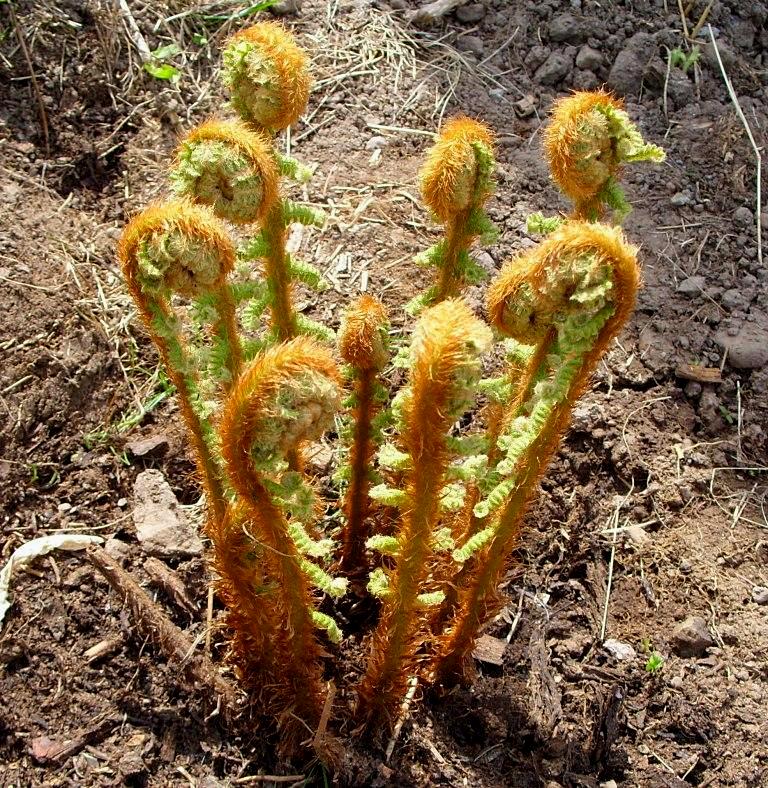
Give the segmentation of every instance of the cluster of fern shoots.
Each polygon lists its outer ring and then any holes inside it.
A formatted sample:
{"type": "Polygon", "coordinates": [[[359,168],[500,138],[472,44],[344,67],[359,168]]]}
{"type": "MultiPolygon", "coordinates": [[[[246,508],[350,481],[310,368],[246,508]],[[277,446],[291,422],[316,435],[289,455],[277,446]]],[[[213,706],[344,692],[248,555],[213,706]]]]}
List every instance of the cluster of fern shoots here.
{"type": "MultiPolygon", "coordinates": [[[[229,660],[252,699],[277,720],[285,750],[291,752],[326,718],[330,657],[347,644],[366,654],[356,683],[343,695],[351,707],[333,716],[352,720],[356,730],[391,731],[411,681],[439,688],[472,678],[472,650],[480,630],[501,605],[496,589],[520,534],[522,518],[594,367],[632,312],[639,280],[636,252],[616,226],[628,209],[617,179],[624,163],[664,158],[661,149],[645,143],[617,100],[603,92],[575,94],[556,103],[544,145],[554,179],[575,205],[570,217],[533,216],[530,225],[544,236],[538,245],[506,263],[488,289],[486,325],[460,297],[485,275],[468,253],[472,242],[495,234],[484,207],[493,191],[493,137],[487,126],[463,117],[444,124],[420,174],[423,202],[445,229],[441,240],[416,261],[436,269],[435,284],[405,307],[415,319],[411,335],[392,338],[385,307],[368,294],[349,305],[337,334],[298,313],[295,294],[298,284],[320,291],[326,286],[319,271],[286,251],[287,229],[292,222],[322,225],[321,214],[284,198],[280,179],[302,181],[311,174],[300,163],[277,152],[274,136],[299,119],[311,92],[307,58],[282,26],[265,22],[233,35],[223,51],[223,77],[235,117],[208,121],[182,139],[170,174],[174,197],[135,216],[123,233],[119,253],[128,286],[174,385],[191,440],[208,509],[207,530],[219,597],[228,608],[229,660]],[[336,469],[321,501],[318,482],[305,471],[306,448],[329,432],[338,442],[336,469]],[[394,364],[406,369],[406,383],[395,393],[385,383],[394,364]]],[[[314,741],[322,759],[332,754],[314,741]]]]}

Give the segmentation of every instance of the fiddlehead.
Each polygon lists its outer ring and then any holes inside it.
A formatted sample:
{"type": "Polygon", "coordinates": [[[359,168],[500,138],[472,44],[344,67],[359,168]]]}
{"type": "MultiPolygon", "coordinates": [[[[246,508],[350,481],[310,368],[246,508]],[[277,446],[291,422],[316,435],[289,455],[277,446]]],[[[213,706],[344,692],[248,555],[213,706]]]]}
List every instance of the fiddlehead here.
{"type": "Polygon", "coordinates": [[[467,658],[480,627],[495,610],[497,584],[506,559],[515,546],[523,513],[568,423],[573,405],[583,391],[599,359],[632,312],[639,283],[636,250],[627,244],[620,231],[603,225],[571,221],[556,231],[537,247],[507,264],[489,290],[488,309],[495,327],[520,342],[546,348],[546,352],[533,352],[516,400],[511,403],[498,443],[503,455],[488,482],[485,498],[474,507],[475,515],[487,524],[453,552],[457,563],[474,559],[453,625],[442,641],[434,676],[438,683],[455,681],[464,675],[467,658]]]}

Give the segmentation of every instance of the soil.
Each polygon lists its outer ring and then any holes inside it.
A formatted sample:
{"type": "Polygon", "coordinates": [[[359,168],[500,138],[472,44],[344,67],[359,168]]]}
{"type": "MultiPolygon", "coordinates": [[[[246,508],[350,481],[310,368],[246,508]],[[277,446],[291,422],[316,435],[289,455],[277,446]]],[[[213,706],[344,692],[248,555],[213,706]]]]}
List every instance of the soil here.
{"type": "MultiPolygon", "coordinates": [[[[0,633],[0,785],[229,785],[257,783],[256,775],[284,775],[281,784],[535,786],[768,786],[768,598],[766,494],[768,387],[768,267],[759,259],[755,219],[756,158],[724,84],[706,25],[712,24],[718,50],[758,146],[765,146],[768,123],[768,9],[763,1],[676,3],[672,0],[489,0],[465,5],[425,29],[409,23],[410,3],[306,0],[283,19],[312,55],[316,82],[307,117],[292,130],[291,151],[317,170],[303,197],[330,215],[325,229],[298,237],[304,256],[327,272],[335,287],[321,296],[305,294],[304,309],[335,327],[350,294],[366,287],[389,305],[396,325],[405,324],[401,307],[427,280],[410,259],[437,235],[419,203],[415,173],[441,118],[464,112],[485,120],[497,134],[498,189],[489,209],[501,238],[477,258],[492,271],[515,252],[536,242],[524,229],[528,213],[566,209],[549,180],[540,149],[542,123],[555,96],[605,83],[622,95],[647,139],[665,146],[668,161],[627,171],[625,188],[634,207],[625,230],[642,249],[644,288],[632,322],[605,359],[546,478],[504,585],[509,604],[486,632],[507,642],[501,668],[480,662],[475,683],[442,699],[417,698],[389,761],[378,744],[344,736],[346,755],[337,775],[278,760],[271,737],[248,724],[226,724],[137,631],[121,601],[79,554],[54,553],[15,578],[13,604],[0,633]],[[701,58],[687,70],[668,65],[667,51],[691,48],[686,36],[709,7],[697,40],[701,58]],[[690,657],[677,631],[689,616],[701,617],[704,632],[690,657]],[[102,658],[88,659],[87,649],[109,640],[102,658]],[[51,757],[52,747],[75,740],[63,757],[51,757]]],[[[126,218],[165,191],[165,167],[179,134],[220,108],[224,95],[215,75],[221,41],[244,20],[212,21],[178,0],[128,4],[151,49],[176,42],[179,83],[157,80],[142,70],[117,3],[21,1],[0,6],[0,349],[0,486],[2,559],[31,538],[58,532],[98,533],[142,583],[150,587],[131,517],[133,481],[145,467],[161,470],[184,505],[199,497],[176,404],[157,372],[157,360],[122,285],[113,248],[126,218]],[[138,458],[127,446],[139,438],[160,438],[160,450],[138,458]]],[[[204,631],[207,572],[203,557],[169,562],[202,612],[192,617],[161,592],[157,599],[193,640],[204,631]]],[[[480,305],[482,287],[468,296],[480,305]]]]}

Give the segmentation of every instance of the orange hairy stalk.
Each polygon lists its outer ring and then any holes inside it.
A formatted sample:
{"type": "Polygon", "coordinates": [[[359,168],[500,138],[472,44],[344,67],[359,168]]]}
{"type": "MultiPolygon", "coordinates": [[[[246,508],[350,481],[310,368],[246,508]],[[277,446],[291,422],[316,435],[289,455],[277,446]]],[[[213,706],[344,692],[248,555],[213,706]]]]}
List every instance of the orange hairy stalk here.
{"type": "Polygon", "coordinates": [[[493,165],[493,139],[489,128],[480,122],[460,116],[446,123],[429,152],[420,176],[423,199],[433,213],[445,225],[446,239],[435,251],[427,253],[434,265],[441,269],[432,302],[437,302],[458,295],[472,275],[473,265],[467,256],[467,249],[474,238],[489,231],[490,224],[481,209],[492,192],[491,172],[493,165]]]}
{"type": "Polygon", "coordinates": [[[508,476],[498,488],[509,495],[497,511],[491,509],[486,537],[474,557],[474,571],[460,597],[460,607],[449,632],[442,638],[434,674],[436,683],[448,684],[465,677],[470,653],[479,630],[497,608],[496,589],[507,558],[515,547],[525,511],[569,421],[572,408],[587,386],[590,376],[610,342],[626,323],[633,309],[640,280],[635,249],[627,244],[619,230],[602,225],[571,221],[549,236],[541,245],[507,264],[491,287],[488,298],[488,310],[495,327],[518,341],[549,348],[549,353],[537,352],[531,360],[518,398],[510,406],[514,413],[499,444],[507,449],[508,476]]]}
{"type": "Polygon", "coordinates": [[[216,521],[221,521],[224,513],[223,489],[208,437],[210,429],[193,407],[197,397],[197,378],[168,299],[172,291],[191,298],[211,291],[216,296],[218,320],[213,333],[226,335],[230,350],[228,365],[233,378],[237,375],[240,362],[240,345],[235,325],[234,307],[225,281],[234,264],[234,248],[224,228],[208,209],[183,201],[175,201],[149,208],[132,219],[123,231],[118,251],[127,285],[149,332],[158,349],[170,379],[177,388],[182,415],[190,432],[196,459],[207,497],[216,521]]]}
{"type": "MultiPolygon", "coordinates": [[[[244,509],[246,534],[252,545],[263,545],[269,554],[268,563],[276,585],[271,602],[274,606],[274,619],[279,625],[274,646],[284,686],[278,701],[285,712],[283,730],[285,747],[291,750],[302,731],[315,729],[322,713],[322,689],[321,650],[314,631],[312,597],[296,545],[290,535],[288,520],[270,492],[270,473],[278,458],[282,459],[303,442],[317,438],[331,423],[340,399],[338,370],[328,351],[309,339],[298,338],[266,350],[246,368],[228,398],[220,424],[222,451],[229,479],[244,509]]],[[[234,608],[243,616],[247,608],[252,590],[248,584],[242,587],[238,561],[231,570],[226,562],[232,558],[224,543],[216,543],[215,549],[222,574],[230,585],[234,608]]],[[[238,518],[234,515],[227,521],[230,528],[237,528],[238,518]]]]}
{"type": "Polygon", "coordinates": [[[343,506],[346,521],[342,534],[343,543],[340,565],[345,572],[354,572],[365,568],[365,541],[368,535],[370,472],[376,443],[374,434],[373,420],[377,410],[376,398],[377,378],[388,362],[387,334],[389,325],[385,308],[378,300],[368,295],[363,295],[350,307],[345,316],[339,336],[339,354],[352,368],[354,376],[354,406],[353,417],[354,431],[349,460],[349,484],[343,506]]]}
{"type": "Polygon", "coordinates": [[[478,321],[463,301],[451,299],[425,311],[414,332],[409,388],[403,405],[404,423],[402,442],[410,457],[410,468],[406,475],[406,498],[398,540],[397,562],[384,603],[380,621],[373,636],[368,669],[359,687],[358,717],[370,726],[378,724],[390,725],[405,693],[408,676],[414,671],[423,613],[418,596],[428,578],[430,557],[433,553],[431,540],[440,519],[440,497],[450,457],[447,447],[447,434],[452,424],[472,403],[475,383],[480,371],[479,354],[490,346],[490,331],[478,321]]]}

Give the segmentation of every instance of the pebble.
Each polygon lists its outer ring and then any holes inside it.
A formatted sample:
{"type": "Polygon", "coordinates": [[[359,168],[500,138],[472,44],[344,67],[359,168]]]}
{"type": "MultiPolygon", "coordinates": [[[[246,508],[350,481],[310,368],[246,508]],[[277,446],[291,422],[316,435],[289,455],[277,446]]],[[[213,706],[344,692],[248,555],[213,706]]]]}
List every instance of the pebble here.
{"type": "Polygon", "coordinates": [[[549,37],[551,41],[558,42],[565,42],[575,44],[583,43],[590,36],[590,32],[587,27],[586,20],[574,16],[571,14],[565,13],[557,15],[553,18],[549,25],[549,37]]]}
{"type": "Polygon", "coordinates": [[[634,35],[627,42],[625,48],[620,51],[614,61],[608,76],[608,85],[620,95],[633,96],[638,94],[650,55],[655,48],[654,38],[649,34],[641,32],[634,35]]]}
{"type": "Polygon", "coordinates": [[[572,62],[565,54],[558,52],[553,52],[537,70],[534,75],[534,80],[538,83],[545,85],[554,85],[568,75],[572,67],[572,62]]]}
{"type": "Polygon", "coordinates": [[[752,591],[752,599],[756,604],[761,605],[768,605],[768,587],[760,586],[755,586],[752,591]]]}
{"type": "Polygon", "coordinates": [[[104,549],[107,554],[120,564],[124,566],[131,557],[132,553],[132,546],[129,544],[115,537],[112,537],[104,543],[104,549]]]}
{"type": "Polygon", "coordinates": [[[594,71],[603,65],[603,58],[601,53],[588,45],[581,47],[576,57],[576,66],[581,69],[594,71]]]}
{"type": "Polygon", "coordinates": [[[169,446],[169,439],[164,433],[143,438],[126,442],[126,450],[134,457],[139,458],[151,456],[160,456],[166,452],[169,446]]]}
{"type": "Polygon", "coordinates": [[[736,209],[733,213],[733,219],[735,224],[744,227],[750,226],[753,224],[754,218],[753,212],[747,207],[742,206],[736,209]]]}
{"type": "Polygon", "coordinates": [[[733,310],[745,306],[745,299],[740,290],[734,289],[729,289],[724,292],[721,298],[721,305],[728,310],[733,310]]]}
{"type": "Polygon", "coordinates": [[[690,195],[685,192],[676,192],[670,199],[671,204],[676,207],[682,207],[690,205],[692,203],[692,199],[690,195]]]}
{"type": "Polygon", "coordinates": [[[638,547],[644,546],[652,541],[650,536],[647,533],[644,528],[637,524],[632,524],[626,528],[625,533],[628,540],[638,547]]]}
{"type": "Polygon", "coordinates": [[[631,645],[614,639],[608,639],[603,642],[603,648],[613,657],[619,661],[624,661],[636,658],[636,651],[631,645]]]}
{"type": "Polygon", "coordinates": [[[479,57],[483,55],[485,47],[483,41],[479,36],[467,35],[458,39],[458,47],[466,51],[479,57]]]}
{"type": "Polygon", "coordinates": [[[700,396],[702,392],[702,386],[699,382],[695,381],[689,381],[684,388],[684,392],[688,398],[694,399],[700,396]]]}
{"type": "Polygon", "coordinates": [[[389,143],[389,141],[386,137],[378,135],[380,136],[374,136],[368,139],[365,144],[365,149],[370,151],[387,147],[389,143]]]}
{"type": "Polygon", "coordinates": [[[480,21],[485,17],[486,13],[485,6],[481,3],[473,3],[460,7],[456,11],[456,16],[458,20],[464,23],[475,23],[480,21]]]}
{"type": "Polygon", "coordinates": [[[534,70],[539,68],[547,59],[551,53],[551,50],[547,47],[538,45],[531,48],[527,54],[524,60],[525,65],[534,70]]]}
{"type": "Polygon", "coordinates": [[[281,0],[274,5],[268,10],[277,15],[290,15],[297,14],[301,11],[302,5],[302,0],[281,0]]]}
{"type": "Polygon", "coordinates": [[[134,488],[134,500],[133,519],[138,540],[146,553],[160,557],[169,558],[200,555],[203,551],[203,545],[194,526],[180,507],[175,495],[160,471],[151,469],[138,474],[134,488]]]}
{"type": "Polygon", "coordinates": [[[703,618],[696,616],[690,616],[675,628],[672,634],[672,643],[674,651],[681,657],[694,657],[703,656],[708,648],[714,646],[715,642],[703,618]]]}
{"type": "Polygon", "coordinates": [[[684,684],[684,679],[680,676],[674,676],[669,683],[672,688],[677,689],[681,689],[684,684]]]}
{"type": "Polygon", "coordinates": [[[680,282],[677,287],[677,292],[686,295],[697,295],[703,292],[706,286],[706,280],[704,276],[696,275],[685,279],[680,282]]]}
{"type": "MultiPolygon", "coordinates": [[[[758,369],[768,365],[768,316],[763,315],[764,319],[760,322],[746,322],[739,327],[733,337],[728,330],[719,330],[714,337],[714,342],[728,351],[728,363],[732,369],[758,369]]],[[[751,313],[755,312],[754,308],[751,313]]]]}

